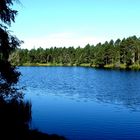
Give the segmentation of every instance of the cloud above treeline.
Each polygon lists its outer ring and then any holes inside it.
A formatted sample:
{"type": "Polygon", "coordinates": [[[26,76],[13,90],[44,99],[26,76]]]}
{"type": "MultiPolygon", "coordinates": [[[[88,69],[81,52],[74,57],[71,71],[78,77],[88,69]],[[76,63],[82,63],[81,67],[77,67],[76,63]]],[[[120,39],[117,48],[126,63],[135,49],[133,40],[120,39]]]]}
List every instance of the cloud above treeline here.
{"type": "Polygon", "coordinates": [[[64,32],[62,33],[57,33],[51,34],[47,36],[30,38],[25,38],[24,40],[24,44],[22,44],[21,48],[27,48],[29,49],[41,47],[43,48],[58,47],[69,47],[71,46],[75,47],[79,47],[77,46],[83,47],[88,44],[94,45],[100,42],[104,42],[106,40],[102,38],[96,38],[93,36],[87,36],[82,35],[82,36],[79,34],[68,32],[69,33],[64,32]]]}

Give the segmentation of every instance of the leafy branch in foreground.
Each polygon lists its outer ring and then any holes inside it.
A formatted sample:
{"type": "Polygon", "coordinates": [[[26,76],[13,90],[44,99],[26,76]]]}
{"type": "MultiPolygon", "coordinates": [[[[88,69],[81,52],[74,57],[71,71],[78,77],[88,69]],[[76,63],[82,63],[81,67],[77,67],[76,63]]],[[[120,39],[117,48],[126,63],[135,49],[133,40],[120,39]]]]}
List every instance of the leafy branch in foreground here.
{"type": "Polygon", "coordinates": [[[12,22],[15,22],[15,16],[17,15],[17,11],[12,9],[11,7],[15,1],[16,0],[1,0],[0,5],[0,92],[1,96],[12,94],[11,95],[15,92],[12,92],[15,90],[14,86],[18,81],[20,74],[17,70],[15,66],[11,65],[11,62],[9,61],[9,57],[12,52],[19,46],[20,46],[21,42],[18,38],[10,34],[9,30],[8,32],[8,27],[10,27],[12,22]]]}

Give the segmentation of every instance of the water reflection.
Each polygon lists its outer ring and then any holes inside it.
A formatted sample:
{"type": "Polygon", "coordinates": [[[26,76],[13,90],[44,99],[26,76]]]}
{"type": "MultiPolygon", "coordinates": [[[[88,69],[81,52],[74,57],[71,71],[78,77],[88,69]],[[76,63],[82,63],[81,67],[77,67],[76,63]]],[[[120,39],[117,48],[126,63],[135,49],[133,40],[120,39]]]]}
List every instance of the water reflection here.
{"type": "MultiPolygon", "coordinates": [[[[55,96],[65,96],[70,99],[72,100],[76,100],[77,102],[81,102],[81,101],[85,102],[94,101],[92,102],[104,103],[117,105],[122,106],[126,108],[131,110],[132,111],[140,111],[140,93],[136,94],[135,93],[127,94],[122,93],[120,94],[116,94],[107,92],[103,94],[101,93],[96,94],[94,93],[89,94],[83,93],[77,94],[67,93],[63,95],[62,94],[60,95],[56,93],[56,94],[54,93],[55,96]]],[[[38,95],[39,97],[39,94],[38,95]]]]}
{"type": "Polygon", "coordinates": [[[95,70],[90,68],[68,67],[21,67],[21,71],[23,75],[20,85],[26,85],[27,89],[26,99],[32,99],[32,128],[37,128],[43,132],[53,133],[54,132],[58,134],[64,135],[72,140],[81,140],[102,139],[107,140],[111,139],[115,140],[123,140],[121,139],[130,140],[138,140],[140,137],[140,111],[140,91],[140,85],[139,87],[140,79],[140,72],[131,72],[115,71],[95,70]],[[136,111],[138,112],[132,112],[131,110],[136,111]]]}
{"type": "Polygon", "coordinates": [[[122,93],[122,94],[115,95],[113,94],[104,94],[104,95],[102,94],[96,95],[96,100],[100,102],[108,103],[112,104],[121,105],[131,110],[132,111],[140,111],[140,94],[136,94],[136,95],[133,93],[130,94],[132,95],[127,95],[122,93]]]}
{"type": "Polygon", "coordinates": [[[139,87],[140,79],[140,72],[133,71],[101,70],[97,69],[99,70],[89,68],[73,67],[25,67],[21,67],[21,71],[23,74],[22,81],[27,87],[29,92],[36,91],[38,95],[42,96],[45,95],[49,94],[57,96],[66,96],[71,99],[75,100],[79,100],[83,99],[86,101],[95,101],[107,103],[114,104],[122,105],[132,110],[139,111],[140,111],[140,85],[139,87]]]}
{"type": "Polygon", "coordinates": [[[26,102],[22,100],[17,100],[14,98],[10,100],[5,100],[5,99],[1,97],[0,100],[0,139],[7,140],[44,140],[64,140],[64,138],[57,135],[50,135],[40,132],[39,131],[30,129],[30,123],[32,118],[31,103],[32,102],[26,101],[26,102]]]}
{"type": "Polygon", "coordinates": [[[25,102],[25,103],[22,101],[18,102],[17,100],[13,100],[9,101],[8,102],[1,98],[0,101],[0,128],[1,138],[6,139],[25,139],[27,135],[26,135],[29,129],[29,127],[28,123],[30,122],[31,118],[31,104],[29,102],[25,102]]]}

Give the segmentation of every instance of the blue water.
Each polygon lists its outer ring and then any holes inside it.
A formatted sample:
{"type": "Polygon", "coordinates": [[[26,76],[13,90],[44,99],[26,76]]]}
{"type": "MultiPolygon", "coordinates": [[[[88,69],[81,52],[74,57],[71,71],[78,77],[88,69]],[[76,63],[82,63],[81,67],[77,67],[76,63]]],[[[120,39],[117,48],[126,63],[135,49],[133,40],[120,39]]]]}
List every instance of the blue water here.
{"type": "Polygon", "coordinates": [[[78,67],[21,67],[18,69],[22,72],[22,76],[20,82],[21,86],[26,86],[25,97],[32,102],[32,120],[31,127],[50,134],[56,133],[57,134],[62,135],[71,140],[127,140],[140,140],[140,72],[136,71],[103,70],[90,68],[78,67]]]}

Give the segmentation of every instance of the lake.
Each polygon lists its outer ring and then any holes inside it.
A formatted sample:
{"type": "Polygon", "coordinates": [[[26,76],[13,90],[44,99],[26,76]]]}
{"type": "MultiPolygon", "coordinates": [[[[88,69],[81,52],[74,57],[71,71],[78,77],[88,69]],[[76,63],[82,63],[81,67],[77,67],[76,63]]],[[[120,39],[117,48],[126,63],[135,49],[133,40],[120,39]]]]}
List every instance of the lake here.
{"type": "Polygon", "coordinates": [[[123,140],[140,140],[140,71],[131,71],[109,70],[98,69],[83,67],[18,67],[22,74],[20,81],[20,85],[26,87],[25,94],[25,99],[31,100],[32,106],[32,117],[31,128],[35,128],[43,132],[51,134],[55,133],[64,136],[70,140],[123,140]]]}

